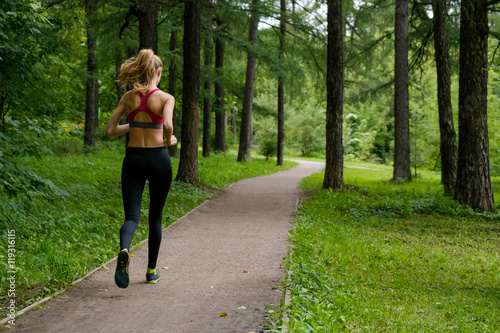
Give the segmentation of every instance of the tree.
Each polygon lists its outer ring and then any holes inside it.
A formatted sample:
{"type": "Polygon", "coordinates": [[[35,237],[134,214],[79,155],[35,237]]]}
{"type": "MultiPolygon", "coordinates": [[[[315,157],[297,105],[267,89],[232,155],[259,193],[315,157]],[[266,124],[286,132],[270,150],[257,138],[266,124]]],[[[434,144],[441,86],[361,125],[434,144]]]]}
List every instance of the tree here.
{"type": "Polygon", "coordinates": [[[196,185],[199,183],[198,172],[198,145],[199,105],[200,65],[200,45],[201,23],[201,2],[197,0],[185,1],[184,24],[183,55],[184,59],[183,70],[183,88],[182,111],[181,148],[179,165],[176,180],[196,185]]]}
{"type": "Polygon", "coordinates": [[[394,146],[394,161],[393,180],[402,179],[406,181],[411,181],[410,148],[409,125],[409,101],[408,78],[408,4],[407,0],[396,0],[395,19],[395,70],[394,77],[395,81],[394,94],[394,121],[395,125],[394,146]]]}
{"type": "MultiPolygon", "coordinates": [[[[284,130],[284,77],[283,73],[279,73],[278,80],[278,126],[277,149],[277,166],[283,166],[284,144],[285,135],[284,130]]],[[[280,46],[279,57],[281,62],[284,62],[285,43],[286,23],[286,0],[280,0],[280,7],[281,11],[280,22],[280,46]]]]}
{"type": "MultiPolygon", "coordinates": [[[[203,99],[204,110],[203,111],[203,146],[202,153],[204,157],[209,157],[211,148],[211,124],[212,108],[211,89],[212,83],[209,74],[204,83],[205,96],[203,99]]],[[[204,64],[208,70],[211,67],[213,54],[212,51],[212,39],[208,31],[205,40],[205,59],[204,64]]],[[[212,24],[212,18],[208,24],[209,28],[212,24]]]]}
{"type": "Polygon", "coordinates": [[[139,7],[137,11],[137,15],[139,22],[139,35],[140,49],[152,49],[155,54],[158,54],[158,31],[157,27],[158,23],[158,0],[140,0],[139,7]]]}
{"type": "Polygon", "coordinates": [[[328,25],[327,68],[327,76],[326,80],[327,90],[326,139],[326,157],[325,174],[323,184],[323,188],[339,189],[344,185],[343,172],[343,149],[342,134],[343,112],[344,90],[343,38],[343,31],[342,0],[328,0],[328,11],[327,15],[328,25]]]}
{"type": "MultiPolygon", "coordinates": [[[[226,153],[225,131],[226,129],[226,113],[224,109],[225,105],[224,100],[224,88],[221,82],[223,75],[223,71],[225,52],[223,38],[219,35],[223,32],[219,30],[219,34],[215,41],[215,47],[216,51],[215,58],[215,69],[217,78],[215,82],[215,95],[216,99],[215,104],[215,115],[216,129],[214,150],[226,153]]],[[[223,26],[221,17],[219,16],[216,21],[219,28],[223,26]]],[[[224,1],[218,2],[223,6],[224,1]]]]}
{"type": "MultiPolygon", "coordinates": [[[[173,54],[170,61],[169,72],[169,94],[175,97],[176,95],[176,89],[177,69],[176,60],[173,54]]],[[[177,47],[177,31],[171,31],[170,40],[170,50],[172,53],[176,51],[177,47]]],[[[176,138],[180,139],[179,132],[178,120],[178,116],[176,111],[174,108],[173,121],[174,130],[173,134],[176,138]]],[[[169,156],[179,158],[178,145],[168,146],[169,156]]]]}
{"type": "Polygon", "coordinates": [[[490,176],[488,131],[487,122],[487,91],[488,71],[484,69],[488,67],[487,45],[489,32],[488,23],[488,9],[486,0],[463,0],[461,4],[460,46],[459,109],[459,139],[457,180],[455,192],[455,199],[475,209],[486,211],[494,211],[494,203],[490,176]]]}
{"type": "Polygon", "coordinates": [[[437,72],[439,117],[440,139],[441,171],[441,180],[446,194],[454,194],[457,172],[457,148],[456,135],[453,120],[451,97],[451,84],[450,63],[448,49],[447,32],[446,25],[447,9],[446,0],[432,0],[433,15],[434,37],[435,60],[437,72]]]}
{"type": "Polygon", "coordinates": [[[88,75],[86,87],[86,103],[85,122],[84,145],[90,147],[95,147],[95,135],[98,124],[98,111],[99,103],[98,82],[97,43],[96,17],[98,9],[98,0],[85,0],[85,10],[88,21],[87,26],[87,47],[88,51],[87,66],[88,75]]]}
{"type": "Polygon", "coordinates": [[[259,4],[259,0],[252,0],[251,9],[251,16],[249,32],[249,39],[250,45],[247,54],[247,63],[245,84],[240,132],[240,138],[237,161],[241,162],[244,160],[249,161],[250,157],[250,152],[252,137],[251,125],[252,113],[254,94],[256,59],[253,48],[257,44],[258,38],[258,27],[260,16],[258,8],[259,4]]]}

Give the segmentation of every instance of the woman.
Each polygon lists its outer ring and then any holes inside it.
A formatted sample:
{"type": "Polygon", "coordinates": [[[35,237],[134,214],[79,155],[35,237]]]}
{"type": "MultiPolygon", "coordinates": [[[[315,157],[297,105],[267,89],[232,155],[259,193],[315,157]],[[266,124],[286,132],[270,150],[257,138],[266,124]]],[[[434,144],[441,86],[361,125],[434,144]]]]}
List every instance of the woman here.
{"type": "Polygon", "coordinates": [[[128,59],[121,67],[118,81],[124,86],[132,84],[134,89],[127,92],[120,101],[106,128],[106,136],[111,137],[130,132],[130,137],[122,167],[122,192],[125,214],[125,221],[120,230],[120,248],[115,275],[115,281],[118,287],[125,288],[129,285],[129,252],[132,238],[140,220],[141,202],[146,179],[149,180],[150,201],[149,214],[149,233],[148,264],[146,276],[147,283],[156,283],[160,277],[156,265],[162,234],[162,212],[170,187],[172,179],[172,170],[169,156],[165,145],[174,145],[178,142],[173,134],[173,126],[172,119],[175,101],[173,96],[161,91],[157,88],[162,72],[162,60],[151,50],[145,49],[140,51],[137,57],[128,59]],[[119,121],[127,113],[129,124],[119,125],[119,121]]]}

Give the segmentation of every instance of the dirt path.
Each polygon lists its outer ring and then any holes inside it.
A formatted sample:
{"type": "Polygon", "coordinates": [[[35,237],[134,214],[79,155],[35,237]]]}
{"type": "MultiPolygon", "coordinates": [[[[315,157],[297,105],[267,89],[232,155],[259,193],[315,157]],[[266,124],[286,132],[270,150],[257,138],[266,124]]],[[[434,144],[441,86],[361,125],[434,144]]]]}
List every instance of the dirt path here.
{"type": "Polygon", "coordinates": [[[324,164],[316,162],[300,162],[298,167],[272,175],[243,180],[234,184],[216,198],[210,200],[174,226],[164,230],[158,265],[169,269],[160,269],[161,278],[157,285],[144,284],[147,259],[147,245],[135,251],[130,266],[130,286],[126,289],[120,289],[114,285],[114,263],[110,264],[110,269],[98,271],[86,281],[79,283],[78,287],[45,304],[42,309],[30,312],[16,319],[16,327],[6,331],[35,332],[130,332],[214,333],[233,332],[244,333],[261,331],[267,305],[278,304],[282,296],[282,291],[271,289],[279,284],[285,273],[280,266],[289,246],[287,235],[301,191],[296,188],[302,178],[321,170],[324,164]],[[222,312],[227,313],[227,317],[220,317],[222,312]]]}

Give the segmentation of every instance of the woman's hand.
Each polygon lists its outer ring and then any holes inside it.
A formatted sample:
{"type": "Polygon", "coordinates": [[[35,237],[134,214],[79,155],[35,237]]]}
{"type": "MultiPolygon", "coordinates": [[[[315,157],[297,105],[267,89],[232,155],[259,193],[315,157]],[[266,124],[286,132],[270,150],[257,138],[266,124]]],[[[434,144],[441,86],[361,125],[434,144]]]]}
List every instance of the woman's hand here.
{"type": "Polygon", "coordinates": [[[173,146],[177,144],[177,138],[173,135],[171,135],[170,142],[167,142],[166,138],[165,140],[164,140],[168,147],[169,146],[173,146]]]}

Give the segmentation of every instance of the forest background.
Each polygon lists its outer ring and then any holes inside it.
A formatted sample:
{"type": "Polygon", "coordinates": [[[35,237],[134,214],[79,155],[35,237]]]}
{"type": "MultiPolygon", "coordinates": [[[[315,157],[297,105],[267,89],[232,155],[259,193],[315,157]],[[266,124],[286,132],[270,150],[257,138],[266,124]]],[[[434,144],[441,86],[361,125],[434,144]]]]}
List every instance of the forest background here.
{"type": "MultiPolygon", "coordinates": [[[[185,3],[177,1],[144,1],[6,0],[0,4],[0,152],[0,205],[3,221],[14,224],[26,239],[24,259],[28,260],[27,252],[46,253],[49,246],[67,247],[78,246],[79,240],[62,235],[77,216],[54,217],[58,212],[44,212],[43,220],[30,207],[42,207],[49,201],[57,209],[65,210],[58,199],[74,197],[69,201],[80,214],[89,211],[85,224],[92,228],[92,222],[104,216],[104,222],[118,219],[116,198],[107,203],[103,200],[109,185],[117,181],[108,170],[119,161],[126,140],[108,140],[104,134],[104,128],[123,91],[115,82],[117,67],[140,49],[141,11],[155,2],[158,52],[165,66],[160,88],[176,96],[177,131],[181,128],[184,94],[184,71],[185,3]],[[96,105],[95,133],[85,133],[90,123],[85,120],[89,105],[88,83],[97,82],[89,102],[96,105]],[[32,237],[37,232],[46,235],[51,231],[58,240],[32,237]],[[76,181],[70,192],[60,185],[76,181]],[[89,65],[89,54],[97,56],[89,65]],[[94,193],[85,200],[80,199],[90,193],[94,193]],[[94,38],[90,44],[89,31],[94,38]]],[[[232,158],[230,151],[238,147],[245,96],[247,56],[252,53],[257,59],[252,119],[252,142],[262,155],[271,156],[277,153],[278,81],[284,82],[285,152],[287,156],[313,157],[323,160],[325,156],[327,41],[325,1],[287,1],[285,49],[280,49],[280,22],[282,12],[278,1],[263,1],[259,8],[258,42],[253,46],[248,37],[252,14],[250,2],[236,1],[203,2],[201,14],[201,65],[198,140],[196,146],[205,147],[207,131],[210,149],[202,153],[207,157],[212,149],[222,151],[232,158]],[[217,146],[216,109],[221,107],[224,115],[224,147],[217,146]],[[224,63],[222,68],[214,64],[217,41],[224,43],[224,63]],[[217,84],[223,91],[223,104],[217,96],[217,84]]],[[[343,1],[345,86],[343,132],[344,159],[346,163],[366,162],[392,166],[394,153],[394,2],[383,0],[373,2],[343,1]]],[[[410,141],[413,178],[418,178],[422,170],[440,171],[440,147],[437,94],[437,80],[432,39],[432,10],[430,2],[409,2],[409,23],[410,141]]],[[[500,176],[499,135],[499,42],[498,13],[493,6],[489,13],[489,43],[488,120],[491,177],[500,176]]],[[[101,263],[114,252],[105,248],[88,262],[74,269],[70,252],[63,257],[54,252],[25,266],[48,268],[47,280],[39,284],[24,272],[19,277],[25,277],[26,299],[35,294],[40,297],[53,291],[50,286],[60,286],[72,281],[88,268],[101,263]]],[[[447,20],[453,114],[456,128],[458,124],[459,33],[460,2],[449,1],[447,20]]],[[[85,231],[80,229],[80,233],[97,239],[86,239],[86,247],[102,243],[101,230],[85,231]]],[[[206,196],[177,182],[177,189],[197,202],[206,196]]],[[[2,241],[7,242],[7,232],[2,227],[2,241]]],[[[113,230],[106,230],[107,237],[114,238],[113,230]]]]}

